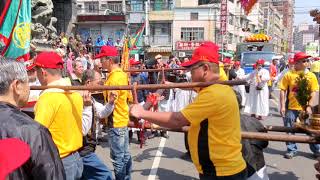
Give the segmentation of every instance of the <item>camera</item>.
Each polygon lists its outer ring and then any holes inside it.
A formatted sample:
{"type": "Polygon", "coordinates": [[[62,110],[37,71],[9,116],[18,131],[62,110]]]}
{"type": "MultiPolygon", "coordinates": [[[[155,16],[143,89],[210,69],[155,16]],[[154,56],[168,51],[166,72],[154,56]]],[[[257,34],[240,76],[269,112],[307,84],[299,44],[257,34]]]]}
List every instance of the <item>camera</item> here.
{"type": "Polygon", "coordinates": [[[166,79],[170,82],[177,83],[181,83],[188,82],[187,78],[185,74],[172,73],[168,73],[166,79]]]}

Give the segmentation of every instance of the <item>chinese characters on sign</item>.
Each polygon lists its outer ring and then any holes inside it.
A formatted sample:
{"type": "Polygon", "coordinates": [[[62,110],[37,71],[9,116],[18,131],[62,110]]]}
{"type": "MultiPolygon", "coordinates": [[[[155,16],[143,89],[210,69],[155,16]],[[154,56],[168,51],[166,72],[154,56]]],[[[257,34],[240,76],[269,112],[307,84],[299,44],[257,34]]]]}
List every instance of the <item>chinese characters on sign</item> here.
{"type": "Polygon", "coordinates": [[[221,5],[220,24],[221,34],[224,34],[222,35],[226,34],[227,24],[227,20],[228,10],[227,6],[228,0],[221,0],[221,5]]]}
{"type": "Polygon", "coordinates": [[[176,50],[193,50],[200,46],[200,45],[204,43],[205,42],[192,42],[178,41],[176,44],[176,50]]]}

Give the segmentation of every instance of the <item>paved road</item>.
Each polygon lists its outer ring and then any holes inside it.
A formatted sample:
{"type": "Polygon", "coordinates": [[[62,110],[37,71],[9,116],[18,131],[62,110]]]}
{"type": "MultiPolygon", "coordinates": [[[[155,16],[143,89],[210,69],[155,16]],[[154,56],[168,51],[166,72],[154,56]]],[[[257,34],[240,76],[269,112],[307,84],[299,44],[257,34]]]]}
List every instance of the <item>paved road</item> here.
{"type": "MultiPolygon", "coordinates": [[[[166,180],[183,180],[198,179],[198,175],[190,159],[182,157],[186,151],[185,152],[183,134],[170,132],[170,139],[158,138],[147,140],[147,143],[141,150],[138,143],[136,142],[131,143],[130,148],[133,159],[133,167],[132,180],[151,180],[155,179],[166,180]]],[[[298,144],[299,150],[298,156],[290,160],[283,158],[286,148],[284,142],[270,142],[268,147],[264,153],[268,170],[269,178],[272,180],[310,180],[315,179],[315,171],[313,167],[315,160],[312,155],[307,144],[298,144]]],[[[276,105],[277,101],[271,101],[271,116],[262,122],[267,125],[282,125],[282,120],[278,115],[276,105]]],[[[107,143],[103,143],[96,149],[98,154],[112,170],[112,165],[109,156],[109,149],[107,143]]]]}

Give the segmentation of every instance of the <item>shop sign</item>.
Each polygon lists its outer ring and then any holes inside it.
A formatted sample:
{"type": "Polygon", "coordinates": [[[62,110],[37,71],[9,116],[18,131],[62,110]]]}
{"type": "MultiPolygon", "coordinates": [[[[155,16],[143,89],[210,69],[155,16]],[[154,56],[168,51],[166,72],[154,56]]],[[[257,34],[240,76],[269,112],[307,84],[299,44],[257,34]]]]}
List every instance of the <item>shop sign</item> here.
{"type": "Polygon", "coordinates": [[[195,49],[204,43],[205,42],[196,42],[188,41],[190,42],[184,41],[179,41],[177,42],[176,43],[176,50],[193,50],[195,49]]]}

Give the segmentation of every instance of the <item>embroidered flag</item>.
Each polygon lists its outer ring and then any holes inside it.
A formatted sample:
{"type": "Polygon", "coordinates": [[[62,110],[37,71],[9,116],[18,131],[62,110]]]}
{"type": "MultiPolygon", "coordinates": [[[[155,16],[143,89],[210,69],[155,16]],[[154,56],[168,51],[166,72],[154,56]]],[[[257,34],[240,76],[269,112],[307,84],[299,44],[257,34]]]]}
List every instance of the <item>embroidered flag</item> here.
{"type": "Polygon", "coordinates": [[[29,59],[29,55],[31,36],[31,0],[7,0],[1,7],[2,11],[0,13],[0,55],[11,58],[24,61],[29,59]]]}

